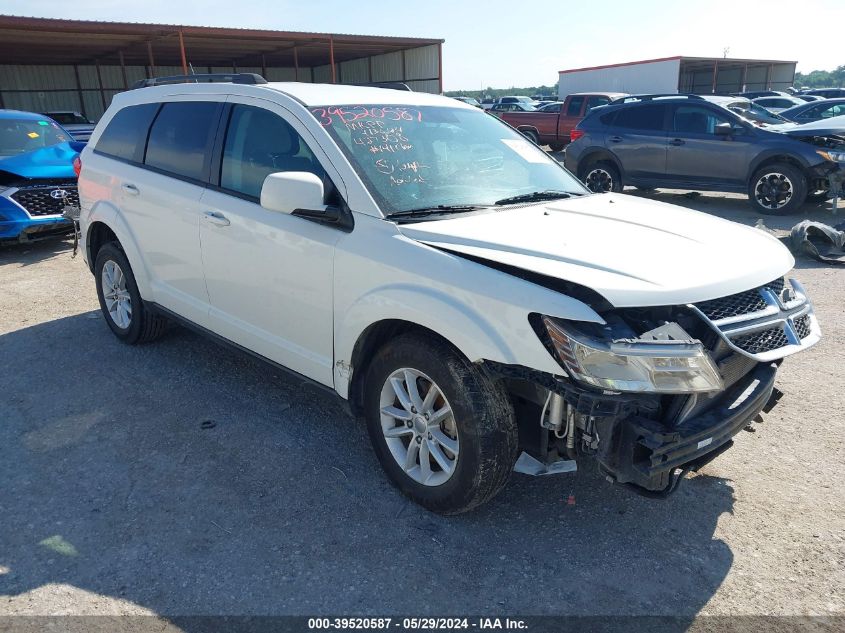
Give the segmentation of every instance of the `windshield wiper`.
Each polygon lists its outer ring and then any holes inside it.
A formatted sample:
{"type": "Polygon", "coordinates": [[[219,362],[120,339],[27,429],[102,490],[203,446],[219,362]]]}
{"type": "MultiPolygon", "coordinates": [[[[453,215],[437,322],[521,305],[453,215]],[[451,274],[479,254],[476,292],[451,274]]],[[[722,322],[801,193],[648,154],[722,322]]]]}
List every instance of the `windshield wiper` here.
{"type": "Polygon", "coordinates": [[[567,198],[582,194],[553,190],[546,190],[542,191],[537,191],[505,198],[498,200],[494,204],[498,206],[526,202],[567,198]]]}
{"type": "Polygon", "coordinates": [[[386,216],[389,219],[413,217],[419,217],[436,214],[457,213],[474,211],[479,209],[486,208],[485,205],[468,205],[464,204],[444,205],[444,204],[396,212],[390,214],[386,216]]]}

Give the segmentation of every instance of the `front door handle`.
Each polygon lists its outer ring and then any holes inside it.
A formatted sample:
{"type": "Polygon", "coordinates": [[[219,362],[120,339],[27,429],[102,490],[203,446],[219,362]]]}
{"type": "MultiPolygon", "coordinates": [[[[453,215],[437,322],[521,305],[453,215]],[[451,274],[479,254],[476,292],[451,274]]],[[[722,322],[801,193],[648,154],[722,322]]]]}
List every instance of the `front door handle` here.
{"type": "Polygon", "coordinates": [[[206,221],[211,224],[222,227],[230,225],[230,222],[222,213],[214,211],[206,211],[203,216],[206,221]]]}
{"type": "Polygon", "coordinates": [[[682,139],[676,138],[670,141],[670,145],[677,146],[681,146],[685,144],[685,141],[682,139]]]}
{"type": "Polygon", "coordinates": [[[135,196],[139,195],[139,190],[134,184],[128,183],[123,183],[121,189],[127,194],[135,196]]]}

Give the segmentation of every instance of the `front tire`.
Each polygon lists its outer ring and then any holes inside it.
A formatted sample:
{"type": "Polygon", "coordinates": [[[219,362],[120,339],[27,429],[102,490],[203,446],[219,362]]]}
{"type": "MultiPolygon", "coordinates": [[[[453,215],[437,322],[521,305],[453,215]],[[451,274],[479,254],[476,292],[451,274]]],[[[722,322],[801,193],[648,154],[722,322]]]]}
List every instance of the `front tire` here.
{"type": "Polygon", "coordinates": [[[787,163],[777,163],[759,168],[752,177],[749,183],[749,199],[753,207],[759,212],[766,215],[786,215],[794,212],[803,205],[807,197],[807,180],[800,169],[787,163]]]}
{"type": "Polygon", "coordinates": [[[415,502],[432,511],[443,514],[455,514],[467,511],[491,499],[507,484],[517,456],[517,429],[512,405],[503,388],[446,343],[431,335],[410,334],[401,336],[384,346],[370,362],[364,385],[364,408],[368,430],[376,455],[392,483],[415,502]]]}
{"type": "Polygon", "coordinates": [[[559,152],[563,150],[565,146],[565,144],[557,142],[553,143],[549,144],[550,149],[554,152],[559,152]]]}
{"type": "Polygon", "coordinates": [[[97,293],[101,309],[107,324],[118,339],[127,344],[135,344],[151,341],[159,337],[166,328],[167,320],[147,309],[142,300],[130,265],[124,253],[117,242],[109,242],[101,247],[97,254],[94,269],[97,293]]]}

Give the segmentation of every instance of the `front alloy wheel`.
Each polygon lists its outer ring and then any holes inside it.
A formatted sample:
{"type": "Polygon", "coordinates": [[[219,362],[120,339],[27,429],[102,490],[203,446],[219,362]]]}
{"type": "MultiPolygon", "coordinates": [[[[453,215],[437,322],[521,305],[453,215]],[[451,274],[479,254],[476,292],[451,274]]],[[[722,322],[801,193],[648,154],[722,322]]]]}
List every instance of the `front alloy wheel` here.
{"type": "Polygon", "coordinates": [[[779,210],[789,204],[794,194],[794,183],[784,174],[776,172],[770,172],[762,175],[758,180],[755,187],[755,200],[760,206],[773,210],[779,210]]]}
{"type": "Polygon", "coordinates": [[[382,431],[389,450],[399,466],[415,481],[427,486],[437,486],[443,484],[454,474],[460,450],[458,432],[451,407],[438,386],[425,373],[409,368],[400,368],[391,374],[385,382],[381,391],[380,404],[382,431]]]}
{"type": "Polygon", "coordinates": [[[401,335],[383,345],[369,363],[364,376],[362,409],[376,456],[392,483],[403,493],[427,509],[444,514],[455,514],[469,510],[492,498],[507,482],[517,457],[518,435],[512,403],[503,385],[480,366],[471,362],[447,342],[432,333],[416,332],[401,335]]]}
{"type": "Polygon", "coordinates": [[[795,165],[783,162],[767,165],[756,171],[749,181],[748,188],[749,199],[753,206],[761,213],[771,215],[784,215],[795,212],[806,200],[808,185],[805,174],[795,165]]]}

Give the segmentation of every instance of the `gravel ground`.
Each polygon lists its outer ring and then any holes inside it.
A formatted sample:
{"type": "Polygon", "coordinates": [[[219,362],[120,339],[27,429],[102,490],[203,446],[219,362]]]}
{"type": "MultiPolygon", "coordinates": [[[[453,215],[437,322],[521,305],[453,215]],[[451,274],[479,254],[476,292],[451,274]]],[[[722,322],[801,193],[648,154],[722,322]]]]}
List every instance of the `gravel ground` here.
{"type": "MultiPolygon", "coordinates": [[[[536,479],[516,474],[502,495],[475,513],[447,519],[427,513],[398,494],[382,475],[363,428],[322,392],[182,329],[175,329],[156,345],[125,347],[110,334],[98,311],[93,279],[80,258],[71,259],[68,241],[0,249],[0,615],[89,614],[506,614],[845,615],[845,513],[843,509],[845,378],[841,369],[845,334],[845,271],[800,260],[795,273],[814,299],[825,338],[815,349],[785,360],[777,384],[787,395],[754,433],[740,433],[736,446],[686,482],[669,501],[650,501],[608,484],[586,463],[578,474],[536,479]]],[[[705,195],[691,199],[670,191],[648,195],[753,225],[759,219],[739,196],[705,195]]],[[[801,218],[765,219],[768,226],[783,231],[801,218]]],[[[839,221],[820,208],[810,208],[809,217],[839,221]]]]}

